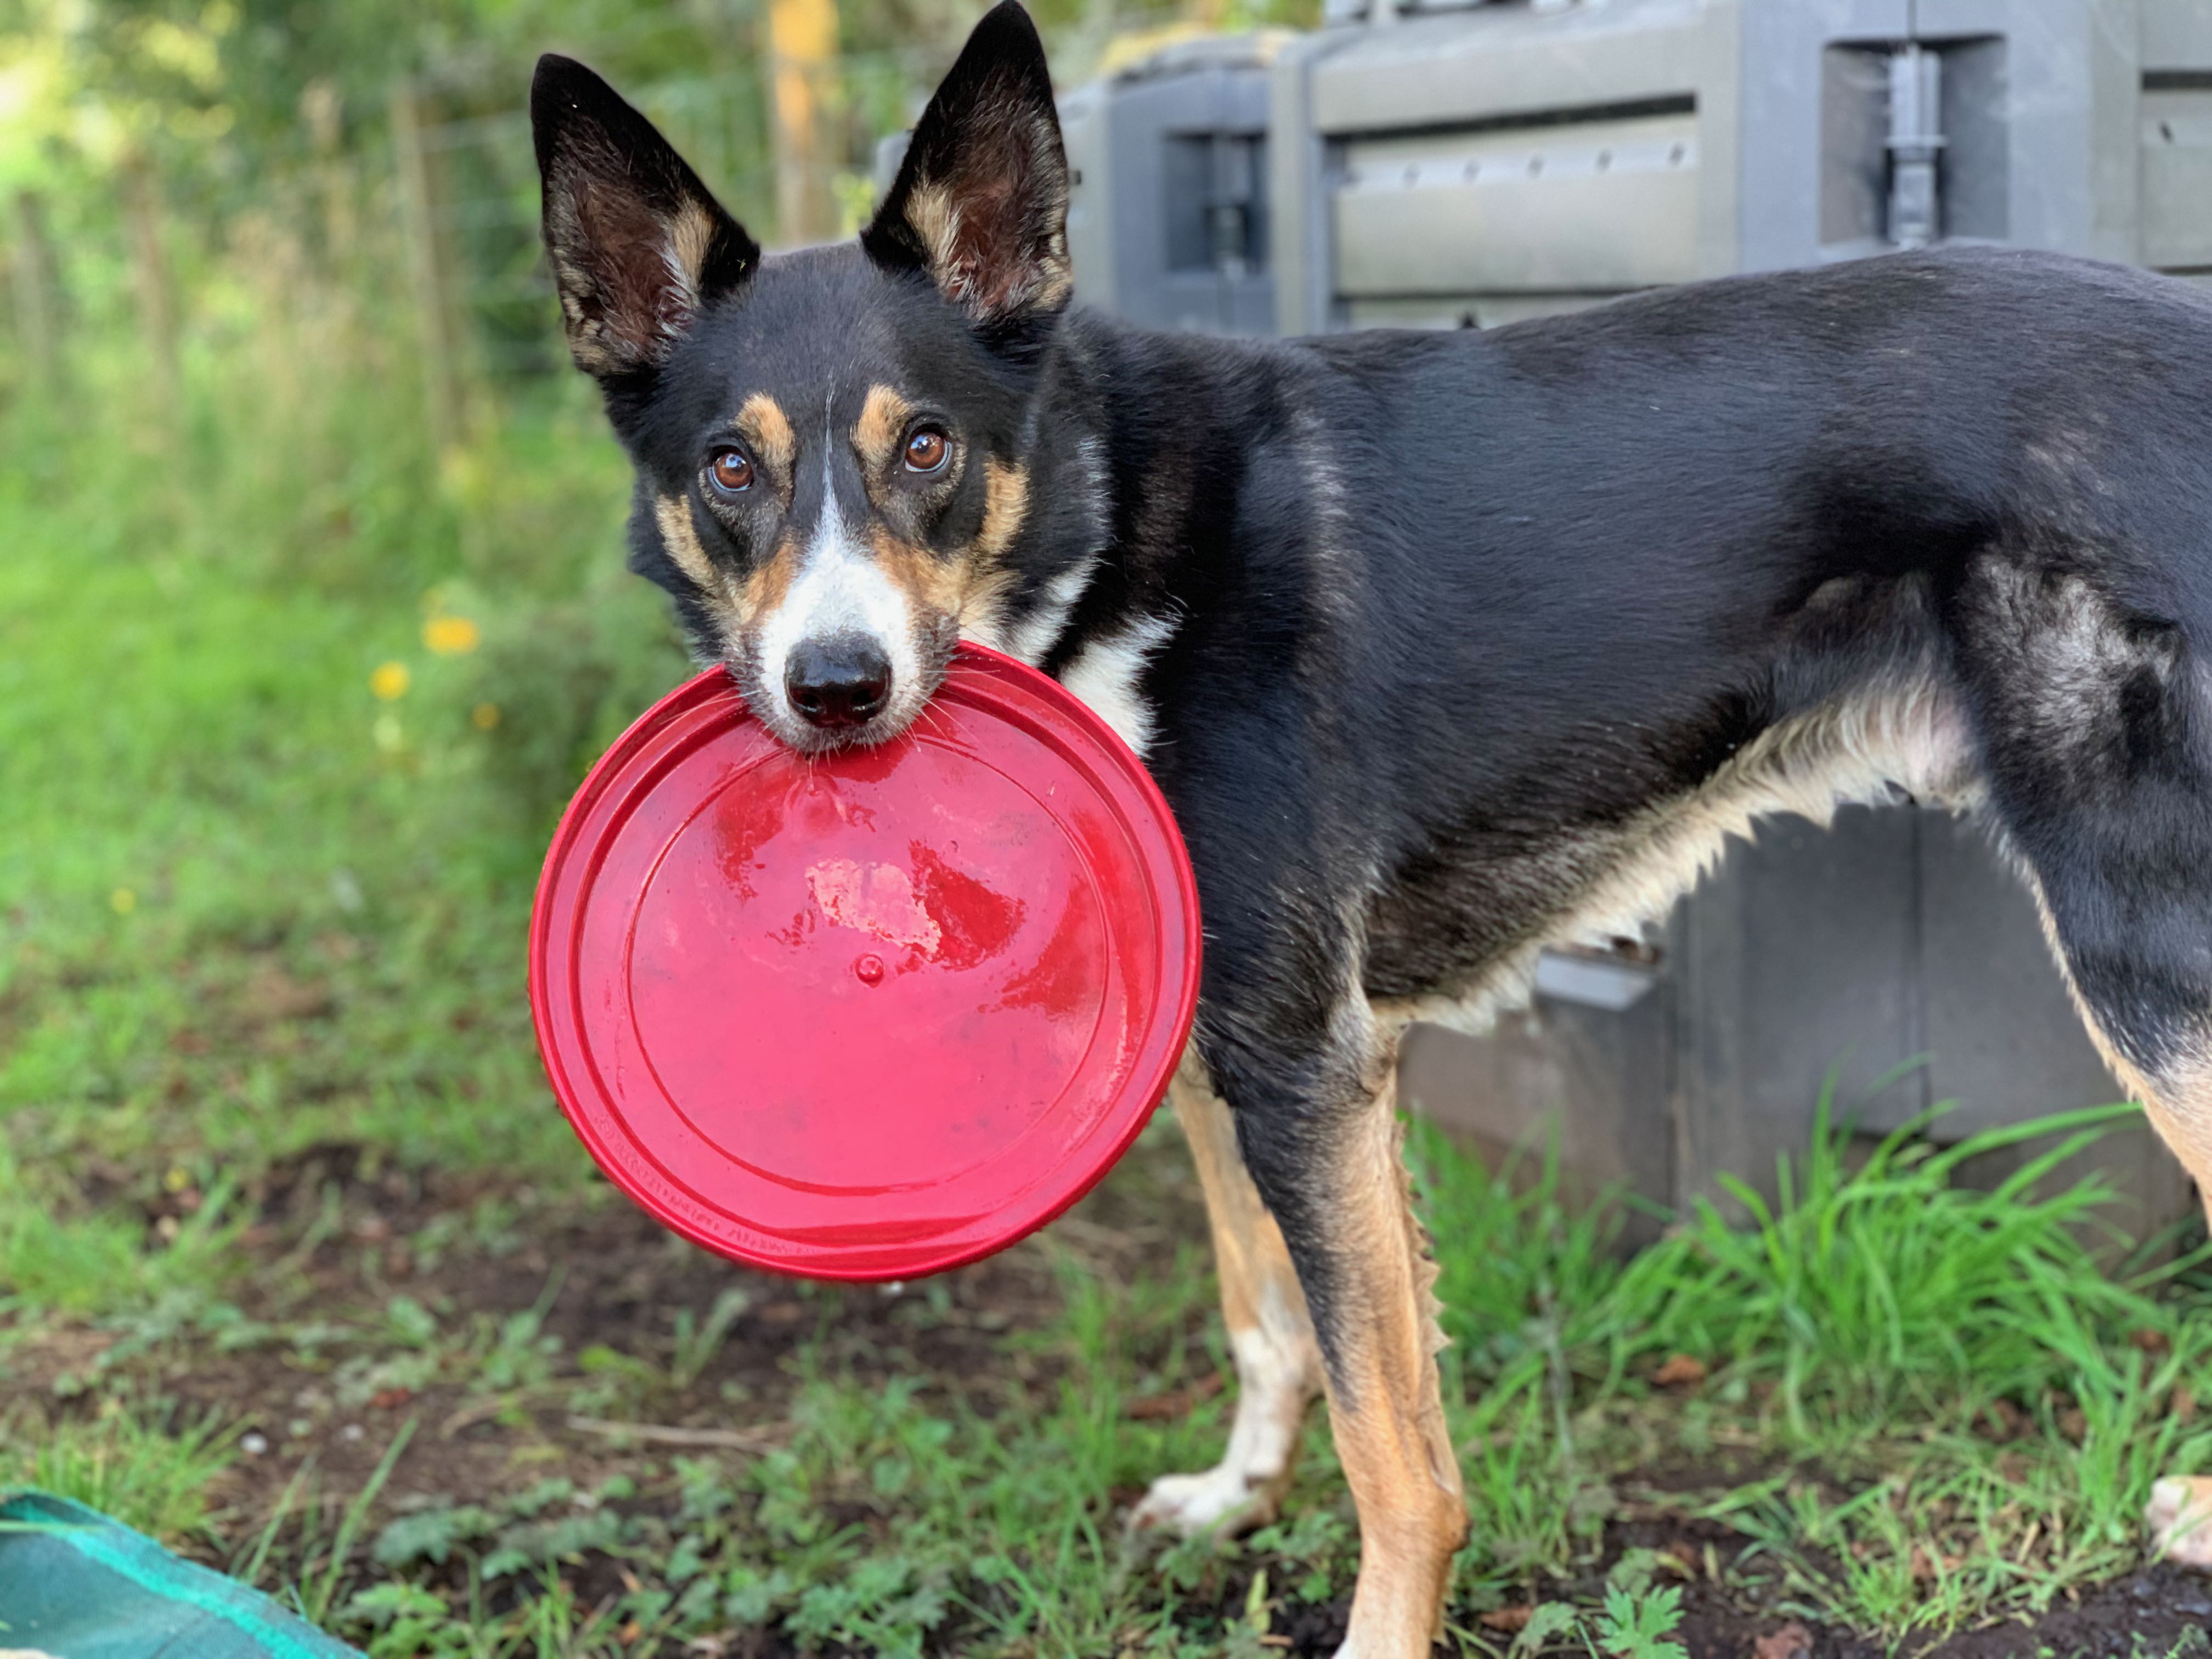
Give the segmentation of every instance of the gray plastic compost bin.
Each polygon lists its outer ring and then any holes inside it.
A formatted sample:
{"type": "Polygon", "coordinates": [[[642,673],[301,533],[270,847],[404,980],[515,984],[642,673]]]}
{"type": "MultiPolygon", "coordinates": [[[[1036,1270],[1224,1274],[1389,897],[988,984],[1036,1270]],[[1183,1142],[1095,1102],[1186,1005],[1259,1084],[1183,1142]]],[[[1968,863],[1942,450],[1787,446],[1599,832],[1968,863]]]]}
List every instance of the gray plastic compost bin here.
{"type": "Polygon", "coordinates": [[[1278,303],[1270,265],[1267,200],[1268,63],[1288,35],[1248,35],[1195,40],[1169,48],[1128,70],[1073,92],[1061,101],[1060,114],[1071,172],[1068,237],[1079,300],[1149,326],[1222,333],[1271,333],[1278,303]]]}
{"type": "MultiPolygon", "coordinates": [[[[2004,241],[2124,260],[2212,281],[2212,0],[1592,0],[1461,5],[1329,0],[1327,27],[1286,42],[1222,41],[1080,89],[1066,99],[1071,157],[1082,173],[1070,222],[1080,295],[1150,325],[1249,331],[1259,295],[1272,290],[1276,331],[1304,333],[1371,325],[1487,326],[1698,277],[1830,261],[1944,240],[2004,241]]],[[[1585,1185],[1621,1182],[1674,1206],[1736,1172],[1772,1189],[1775,1157],[1808,1144],[1824,1077],[1837,1067],[1838,1114],[1881,1132],[1938,1101],[1958,1100],[1938,1138],[2121,1097],[2074,1017],[2028,899],[1972,828],[1931,811],[1848,809],[1828,831],[1793,817],[1770,823],[1633,948],[1545,958],[1532,1007],[1482,1037],[1419,1027],[1403,1060],[1402,1091],[1424,1111],[1494,1146],[1528,1144],[1555,1130],[1568,1172],[1585,1185]],[[1877,1092],[1875,1083],[1923,1055],[1925,1062],[1877,1092]]],[[[2143,1130],[2106,1140],[2094,1161],[2134,1202],[2138,1232],[2185,1217],[2192,1203],[2181,1171],[2143,1130]]]]}

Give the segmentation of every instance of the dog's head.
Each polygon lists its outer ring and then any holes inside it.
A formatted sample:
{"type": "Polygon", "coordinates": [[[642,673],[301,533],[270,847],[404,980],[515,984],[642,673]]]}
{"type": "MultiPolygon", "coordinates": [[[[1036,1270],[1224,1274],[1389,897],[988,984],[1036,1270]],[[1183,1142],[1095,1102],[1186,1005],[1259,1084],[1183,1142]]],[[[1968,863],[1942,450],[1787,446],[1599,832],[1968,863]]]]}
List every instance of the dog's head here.
{"type": "Polygon", "coordinates": [[[803,750],[878,741],[905,728],[934,690],[962,631],[988,635],[1008,582],[1005,557],[1029,510],[1024,427],[1043,347],[1067,300],[1066,169],[1042,48],[1024,11],[1006,0],[980,22],[917,126],[897,179],[858,244],[767,257],[650,124],[592,72],[568,58],[544,58],[532,86],[532,116],[544,192],[544,234],[574,358],[601,383],[611,416],[638,470],[632,562],[670,591],[702,656],[729,664],[752,706],[781,738],[803,750]]]}

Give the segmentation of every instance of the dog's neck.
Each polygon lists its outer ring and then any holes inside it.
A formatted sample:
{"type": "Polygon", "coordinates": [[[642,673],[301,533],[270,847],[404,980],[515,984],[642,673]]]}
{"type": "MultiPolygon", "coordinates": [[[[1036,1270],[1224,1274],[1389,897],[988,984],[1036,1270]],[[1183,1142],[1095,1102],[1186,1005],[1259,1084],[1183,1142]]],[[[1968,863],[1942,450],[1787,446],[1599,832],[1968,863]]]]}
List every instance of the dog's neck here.
{"type": "Polygon", "coordinates": [[[994,644],[1058,674],[1091,643],[1141,629],[1163,638],[1180,613],[1188,568],[1215,547],[1232,516],[1241,471],[1221,424],[1224,371],[1260,350],[1249,343],[1146,331],[1078,308],[1062,319],[1044,356],[1024,445],[1030,509],[1006,559],[1012,576],[994,644]]]}

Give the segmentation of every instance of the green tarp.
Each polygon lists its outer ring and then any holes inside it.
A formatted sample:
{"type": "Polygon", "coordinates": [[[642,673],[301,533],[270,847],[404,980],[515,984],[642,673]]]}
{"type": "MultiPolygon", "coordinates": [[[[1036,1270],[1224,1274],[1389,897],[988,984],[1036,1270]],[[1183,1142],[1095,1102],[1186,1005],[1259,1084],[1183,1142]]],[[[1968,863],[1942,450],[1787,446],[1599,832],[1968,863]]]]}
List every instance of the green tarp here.
{"type": "Polygon", "coordinates": [[[36,1492],[15,1492],[0,1498],[0,1657],[44,1654],[56,1659],[360,1659],[356,1650],[319,1632],[266,1597],[216,1573],[181,1560],[145,1537],[75,1502],[36,1492]]]}

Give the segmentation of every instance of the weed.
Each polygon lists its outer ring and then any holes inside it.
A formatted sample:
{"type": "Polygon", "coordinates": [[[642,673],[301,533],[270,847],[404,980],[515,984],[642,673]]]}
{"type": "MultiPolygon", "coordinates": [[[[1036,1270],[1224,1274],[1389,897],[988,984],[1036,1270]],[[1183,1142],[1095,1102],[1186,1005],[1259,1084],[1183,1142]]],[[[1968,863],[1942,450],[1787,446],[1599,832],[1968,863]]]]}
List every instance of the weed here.
{"type": "Polygon", "coordinates": [[[1607,1585],[1602,1609],[1588,1620],[1590,1644],[1599,1651],[1617,1659],[1688,1659],[1686,1650],[1680,1644],[1667,1639],[1680,1624],[1681,1591],[1675,1586],[1662,1586],[1634,1594],[1619,1583],[1607,1585]]]}
{"type": "Polygon", "coordinates": [[[446,1597],[428,1589],[400,1581],[386,1581],[357,1591],[343,1609],[345,1621],[367,1635],[368,1659],[462,1659],[477,1649],[465,1628],[457,1623],[446,1597]]]}
{"type": "Polygon", "coordinates": [[[741,1288],[731,1287],[720,1293],[703,1323],[696,1322],[690,1309],[679,1309],[675,1315],[674,1349],[669,1369],[669,1382],[679,1391],[691,1386],[712,1362],[732,1327],[750,1304],[750,1294],[741,1288]]]}
{"type": "Polygon", "coordinates": [[[410,1419],[392,1439],[368,1482],[345,1507],[320,1571],[306,1573],[293,1595],[301,1613],[312,1621],[321,1622],[330,1614],[351,1563],[353,1547],[368,1513],[417,1426],[410,1419]]]}

